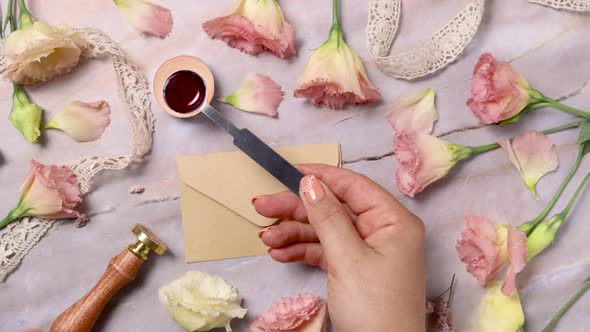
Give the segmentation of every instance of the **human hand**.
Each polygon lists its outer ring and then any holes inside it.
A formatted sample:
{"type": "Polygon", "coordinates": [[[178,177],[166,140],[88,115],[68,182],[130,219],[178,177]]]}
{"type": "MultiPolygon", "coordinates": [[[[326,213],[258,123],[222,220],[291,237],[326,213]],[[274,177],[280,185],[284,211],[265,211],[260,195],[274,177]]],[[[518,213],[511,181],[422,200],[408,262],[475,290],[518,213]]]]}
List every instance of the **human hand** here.
{"type": "Polygon", "coordinates": [[[259,214],[272,218],[279,218],[288,220],[262,231],[259,235],[264,243],[271,248],[268,252],[272,258],[280,262],[300,262],[320,267],[328,272],[328,307],[332,323],[337,332],[349,331],[402,332],[425,331],[424,227],[420,219],[409,211],[383,188],[366,177],[348,170],[324,165],[313,164],[298,167],[306,176],[301,183],[301,198],[287,192],[254,198],[253,203],[259,214]]]}

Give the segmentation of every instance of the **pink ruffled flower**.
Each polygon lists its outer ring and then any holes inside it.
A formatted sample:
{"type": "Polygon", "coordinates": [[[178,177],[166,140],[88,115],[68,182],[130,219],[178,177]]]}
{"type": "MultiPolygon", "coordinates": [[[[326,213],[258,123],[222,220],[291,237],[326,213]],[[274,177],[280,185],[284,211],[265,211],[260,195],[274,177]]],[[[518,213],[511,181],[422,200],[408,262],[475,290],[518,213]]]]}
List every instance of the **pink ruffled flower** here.
{"type": "Polygon", "coordinates": [[[250,74],[237,90],[227,97],[220,99],[220,101],[230,104],[243,111],[262,114],[274,117],[278,115],[278,108],[284,98],[284,93],[279,85],[267,76],[259,74],[250,74]]]}
{"type": "Polygon", "coordinates": [[[380,97],[380,92],[369,80],[362,62],[358,56],[345,42],[341,31],[333,29],[328,40],[313,53],[303,72],[298,79],[294,97],[304,98],[316,105],[325,105],[333,109],[340,109],[349,104],[355,105],[375,103],[380,97]]]}
{"type": "Polygon", "coordinates": [[[251,324],[250,328],[252,332],[276,332],[280,331],[303,332],[323,332],[326,330],[327,308],[326,303],[321,299],[314,295],[303,293],[294,298],[290,297],[284,297],[275,302],[251,324]]]}
{"type": "Polygon", "coordinates": [[[555,146],[545,134],[530,130],[513,140],[512,143],[507,139],[502,139],[498,140],[498,144],[504,149],[513,165],[517,168],[527,188],[536,196],[536,184],[544,175],[557,169],[559,165],[558,157],[555,146]]]}
{"type": "Polygon", "coordinates": [[[471,91],[472,97],[466,102],[473,112],[484,124],[493,124],[513,117],[520,113],[529,103],[531,99],[530,94],[530,88],[526,79],[507,62],[497,62],[491,53],[485,53],[480,58],[474,69],[471,91]]]}
{"type": "Polygon", "coordinates": [[[170,10],[166,8],[148,1],[140,0],[114,0],[114,2],[121,12],[131,25],[141,32],[161,38],[165,38],[171,33],[173,25],[173,18],[170,10]]]}
{"type": "Polygon", "coordinates": [[[399,97],[393,102],[387,115],[387,119],[393,128],[397,133],[410,132],[420,132],[428,135],[432,132],[434,124],[438,119],[438,114],[435,107],[435,91],[429,88],[417,94],[411,95],[403,95],[399,97]]]}
{"type": "Polygon", "coordinates": [[[95,102],[87,103],[79,101],[74,101],[68,104],[63,111],[54,116],[45,126],[44,129],[57,129],[63,131],[75,140],[79,142],[83,142],[94,141],[101,137],[104,131],[110,122],[110,109],[109,105],[105,100],[95,102]]]}
{"type": "Polygon", "coordinates": [[[394,147],[394,153],[398,161],[397,174],[397,188],[404,194],[410,197],[414,197],[416,193],[420,192],[429,185],[445,176],[457,162],[470,157],[472,153],[470,148],[441,140],[434,136],[418,132],[409,132],[396,135],[394,147]]]}
{"type": "Polygon", "coordinates": [[[516,274],[522,270],[526,263],[527,250],[526,243],[527,236],[521,231],[510,225],[494,225],[484,217],[478,216],[466,216],[465,225],[461,235],[461,239],[457,241],[456,248],[459,259],[466,264],[466,268],[483,286],[495,279],[502,268],[509,262],[509,265],[501,291],[508,296],[512,295],[516,287],[516,274]]]}
{"type": "Polygon", "coordinates": [[[47,166],[32,160],[30,171],[20,189],[21,193],[21,197],[18,206],[11,211],[5,219],[0,222],[0,228],[4,227],[10,222],[23,217],[32,216],[38,217],[44,219],[53,219],[84,218],[84,215],[75,209],[82,200],[80,189],[77,179],[69,167],[65,166],[57,166],[53,165],[47,166]]]}
{"type": "Polygon", "coordinates": [[[203,24],[203,28],[208,35],[214,39],[220,39],[224,41],[230,46],[241,50],[252,55],[256,55],[264,51],[268,51],[281,58],[287,58],[296,53],[295,40],[295,33],[293,28],[289,23],[285,21],[282,11],[276,0],[239,0],[231,11],[231,14],[213,19],[208,21],[203,24]]]}

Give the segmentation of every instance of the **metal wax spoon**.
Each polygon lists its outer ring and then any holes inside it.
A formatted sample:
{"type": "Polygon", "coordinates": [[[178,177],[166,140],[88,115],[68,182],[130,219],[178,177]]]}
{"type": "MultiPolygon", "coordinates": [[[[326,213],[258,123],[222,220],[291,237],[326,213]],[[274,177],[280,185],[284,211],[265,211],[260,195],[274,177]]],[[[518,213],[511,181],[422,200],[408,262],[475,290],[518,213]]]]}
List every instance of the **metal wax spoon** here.
{"type": "Polygon", "coordinates": [[[299,184],[304,175],[249,130],[245,128],[240,129],[235,126],[209,104],[214,96],[214,81],[212,73],[206,64],[198,58],[190,56],[179,56],[166,61],[158,70],[154,79],[154,93],[159,104],[166,112],[175,117],[182,118],[189,118],[202,113],[233,137],[233,144],[237,147],[297,195],[299,194],[299,184]],[[169,96],[177,96],[183,101],[178,103],[169,96]],[[203,84],[203,90],[195,89],[195,84],[203,84]],[[186,78],[183,82],[177,80],[180,74],[186,78]]]}

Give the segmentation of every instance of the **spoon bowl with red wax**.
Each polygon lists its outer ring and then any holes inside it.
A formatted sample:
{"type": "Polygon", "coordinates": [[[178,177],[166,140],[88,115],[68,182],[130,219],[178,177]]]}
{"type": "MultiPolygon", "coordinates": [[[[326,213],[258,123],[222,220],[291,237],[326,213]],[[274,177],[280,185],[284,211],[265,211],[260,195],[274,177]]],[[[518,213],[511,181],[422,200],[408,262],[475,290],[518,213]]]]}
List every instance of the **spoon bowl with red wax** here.
{"type": "Polygon", "coordinates": [[[297,195],[299,194],[299,184],[304,175],[249,130],[245,128],[237,128],[220,113],[210,105],[214,94],[214,78],[208,66],[198,58],[190,56],[179,56],[169,60],[162,64],[156,73],[154,80],[154,94],[161,107],[170,115],[180,118],[189,118],[202,113],[233,137],[233,144],[237,147],[297,195]]]}

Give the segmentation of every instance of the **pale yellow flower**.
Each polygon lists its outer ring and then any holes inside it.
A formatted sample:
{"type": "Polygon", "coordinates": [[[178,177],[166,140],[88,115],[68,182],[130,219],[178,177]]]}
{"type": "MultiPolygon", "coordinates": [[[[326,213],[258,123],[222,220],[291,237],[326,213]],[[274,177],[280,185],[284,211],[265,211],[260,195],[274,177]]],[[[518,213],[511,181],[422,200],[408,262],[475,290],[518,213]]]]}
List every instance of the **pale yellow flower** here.
{"type": "Polygon", "coordinates": [[[78,64],[82,55],[88,44],[80,34],[65,26],[52,26],[40,21],[33,22],[26,22],[17,30],[11,33],[3,42],[1,53],[6,59],[6,68],[4,72],[4,79],[21,84],[30,84],[45,81],[57,75],[69,72],[78,64]]]}

